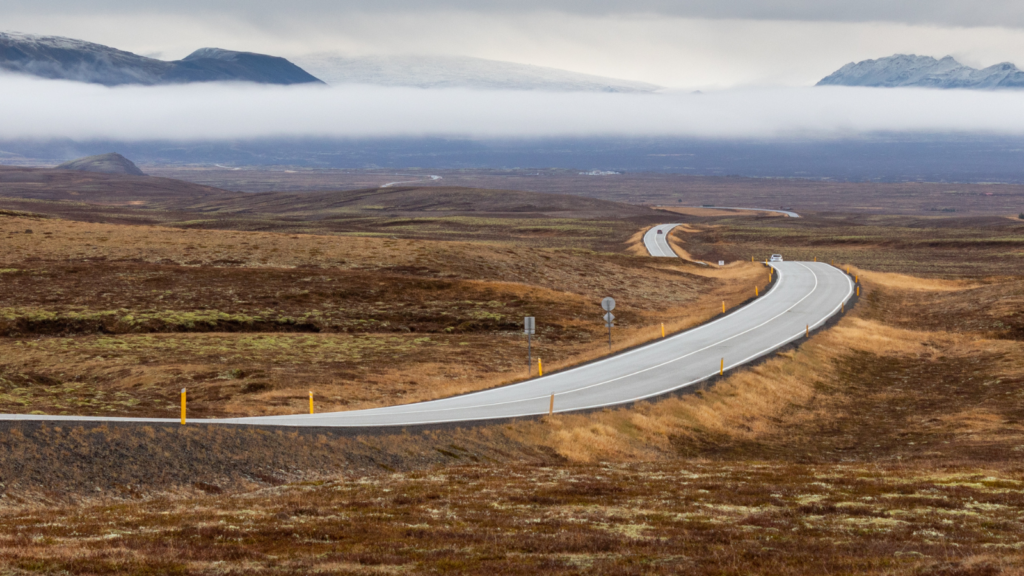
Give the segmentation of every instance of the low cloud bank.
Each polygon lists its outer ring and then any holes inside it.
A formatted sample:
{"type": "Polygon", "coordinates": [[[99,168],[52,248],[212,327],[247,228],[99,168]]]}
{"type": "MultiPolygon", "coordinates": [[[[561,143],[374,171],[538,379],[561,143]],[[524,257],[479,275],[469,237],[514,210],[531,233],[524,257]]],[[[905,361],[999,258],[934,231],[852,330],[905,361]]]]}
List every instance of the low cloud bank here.
{"type": "Polygon", "coordinates": [[[367,86],[323,87],[278,87],[241,84],[200,84],[160,87],[107,87],[6,75],[0,77],[0,93],[4,94],[0,139],[24,139],[213,140],[271,137],[342,137],[455,136],[461,137],[664,136],[714,138],[835,138],[880,132],[1024,134],[1024,92],[955,91],[829,87],[732,90],[701,94],[679,93],[637,94],[567,93],[410,89],[367,86]]]}

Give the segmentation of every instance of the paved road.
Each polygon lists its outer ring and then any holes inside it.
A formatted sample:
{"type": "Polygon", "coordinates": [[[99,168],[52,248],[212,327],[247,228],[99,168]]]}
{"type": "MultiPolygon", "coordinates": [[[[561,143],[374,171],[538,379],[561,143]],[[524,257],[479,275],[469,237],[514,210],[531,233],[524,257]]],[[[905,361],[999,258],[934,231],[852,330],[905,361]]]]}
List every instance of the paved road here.
{"type": "MultiPolygon", "coordinates": [[[[495,389],[435,401],[373,409],[333,413],[209,420],[201,421],[213,423],[294,426],[372,427],[463,422],[547,414],[551,395],[555,395],[554,408],[557,413],[624,404],[653,397],[699,383],[718,374],[722,361],[726,370],[759,358],[804,335],[807,326],[813,329],[840,311],[841,304],[852,296],[853,282],[843,271],[824,263],[808,262],[773,263],[779,275],[772,289],[749,304],[702,326],[639,348],[570,370],[495,389]]],[[[49,420],[173,422],[177,419],[145,419],[19,415],[0,415],[0,419],[49,420]]]]}
{"type": "Polygon", "coordinates": [[[411,181],[407,181],[391,182],[379,186],[380,189],[389,188],[398,185],[410,183],[414,183],[423,182],[428,179],[434,181],[442,179],[442,177],[437,175],[430,175],[426,178],[423,178],[411,181]]]}
{"type": "Polygon", "coordinates": [[[643,238],[645,246],[651,256],[658,257],[670,257],[674,258],[679,256],[672,250],[668,242],[668,236],[671,231],[681,224],[675,223],[655,226],[646,232],[643,238]],[[662,234],[657,234],[659,230],[662,234]]]}
{"type": "Polygon", "coordinates": [[[778,209],[767,209],[755,208],[735,207],[705,206],[695,207],[696,208],[716,209],[727,210],[735,210],[756,211],[767,212],[780,213],[792,218],[800,218],[799,214],[791,211],[778,209]]]}

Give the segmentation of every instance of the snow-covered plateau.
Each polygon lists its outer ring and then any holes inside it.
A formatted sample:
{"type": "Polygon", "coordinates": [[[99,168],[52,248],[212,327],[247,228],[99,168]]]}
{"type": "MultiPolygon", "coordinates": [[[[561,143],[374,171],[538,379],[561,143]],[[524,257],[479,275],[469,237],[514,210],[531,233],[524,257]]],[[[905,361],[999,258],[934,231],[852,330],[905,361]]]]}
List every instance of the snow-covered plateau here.
{"type": "Polygon", "coordinates": [[[947,89],[1015,89],[1024,88],[1024,73],[1013,64],[1008,62],[996,64],[982,69],[973,68],[960,63],[950,56],[939,59],[927,56],[897,54],[886,58],[850,63],[818,82],[818,86],[832,85],[874,87],[921,87],[947,89]]]}

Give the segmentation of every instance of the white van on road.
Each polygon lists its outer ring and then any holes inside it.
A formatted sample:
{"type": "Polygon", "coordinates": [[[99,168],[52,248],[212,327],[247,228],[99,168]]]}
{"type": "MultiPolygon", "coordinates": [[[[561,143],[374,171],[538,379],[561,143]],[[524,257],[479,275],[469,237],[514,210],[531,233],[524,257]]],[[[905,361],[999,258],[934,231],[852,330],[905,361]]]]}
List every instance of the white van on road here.
{"type": "Polygon", "coordinates": [[[778,254],[773,254],[770,259],[771,262],[783,262],[783,258],[782,255],[778,254]]]}

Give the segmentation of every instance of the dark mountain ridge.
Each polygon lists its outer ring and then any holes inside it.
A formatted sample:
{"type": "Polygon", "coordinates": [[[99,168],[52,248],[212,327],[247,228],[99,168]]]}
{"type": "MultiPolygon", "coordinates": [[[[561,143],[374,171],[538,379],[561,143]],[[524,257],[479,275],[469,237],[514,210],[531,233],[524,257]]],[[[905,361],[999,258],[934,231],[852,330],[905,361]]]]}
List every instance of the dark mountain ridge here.
{"type": "Polygon", "coordinates": [[[68,38],[10,33],[0,33],[0,70],[31,75],[49,79],[71,80],[112,86],[130,84],[151,85],[222,81],[241,81],[284,85],[322,82],[284,58],[248,52],[242,52],[213,48],[201,48],[179,61],[164,61],[146,57],[98,44],[68,38]]]}

